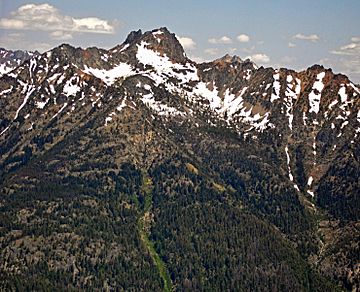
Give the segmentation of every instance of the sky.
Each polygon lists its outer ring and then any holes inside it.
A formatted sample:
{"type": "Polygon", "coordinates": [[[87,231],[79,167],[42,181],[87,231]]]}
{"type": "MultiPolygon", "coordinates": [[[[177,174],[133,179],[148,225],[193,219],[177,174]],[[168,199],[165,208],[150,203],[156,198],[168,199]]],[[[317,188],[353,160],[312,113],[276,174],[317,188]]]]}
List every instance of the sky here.
{"type": "Polygon", "coordinates": [[[285,67],[300,71],[314,64],[320,64],[333,69],[335,73],[347,74],[353,82],[360,83],[360,0],[304,0],[300,1],[286,0],[224,0],[220,1],[210,0],[184,0],[180,1],[170,0],[103,0],[99,1],[79,0],[50,0],[46,1],[0,0],[0,46],[9,49],[20,49],[45,51],[64,43],[85,47],[95,46],[103,48],[111,48],[123,42],[130,31],[140,29],[146,31],[165,26],[179,38],[189,58],[199,62],[213,60],[226,54],[237,55],[243,59],[250,58],[259,66],[285,67]]]}

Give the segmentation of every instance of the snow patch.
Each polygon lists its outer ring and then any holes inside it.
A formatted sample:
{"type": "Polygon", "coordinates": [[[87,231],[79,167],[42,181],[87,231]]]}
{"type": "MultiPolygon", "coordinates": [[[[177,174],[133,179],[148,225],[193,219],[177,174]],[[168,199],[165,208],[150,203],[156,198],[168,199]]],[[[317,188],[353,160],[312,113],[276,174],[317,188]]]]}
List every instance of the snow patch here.
{"type": "Polygon", "coordinates": [[[171,77],[178,79],[182,84],[187,83],[191,81],[197,81],[199,80],[196,67],[189,63],[183,64],[173,63],[166,55],[162,56],[159,53],[147,48],[148,45],[149,44],[143,41],[137,45],[138,49],[136,56],[139,62],[146,66],[147,65],[153,67],[153,70],[148,70],[141,73],[148,76],[154,80],[157,85],[163,83],[171,77]]]}
{"type": "Polygon", "coordinates": [[[308,179],[307,185],[310,187],[311,186],[313,181],[313,177],[311,175],[308,179]]]}
{"type": "Polygon", "coordinates": [[[357,94],[360,94],[360,90],[352,83],[348,84],[352,87],[357,94]]]}
{"type": "Polygon", "coordinates": [[[330,103],[328,108],[331,110],[338,102],[338,100],[335,100],[330,103]]]}
{"type": "Polygon", "coordinates": [[[344,104],[347,100],[348,96],[346,93],[346,88],[344,84],[341,84],[341,86],[338,93],[340,96],[342,104],[343,102],[344,104]]]}
{"type": "Polygon", "coordinates": [[[158,36],[163,34],[164,33],[160,30],[158,30],[152,33],[152,34],[156,39],[158,42],[159,44],[161,42],[161,38],[158,36]]]}
{"type": "Polygon", "coordinates": [[[199,82],[194,89],[193,92],[195,95],[200,96],[204,98],[209,101],[209,105],[211,109],[215,111],[220,110],[221,110],[222,102],[221,98],[219,97],[219,93],[215,86],[214,86],[213,90],[208,89],[207,84],[203,82],[199,82]]]}
{"type": "Polygon", "coordinates": [[[13,67],[7,67],[7,64],[5,63],[1,64],[0,65],[0,77],[11,71],[11,70],[15,68],[13,67]]]}
{"type": "Polygon", "coordinates": [[[34,92],[35,88],[32,88],[29,90],[28,91],[23,101],[23,102],[17,110],[15,115],[14,120],[16,120],[18,116],[20,111],[26,104],[31,94],[34,92]]]}
{"type": "Polygon", "coordinates": [[[277,73],[277,71],[274,72],[276,72],[273,76],[274,81],[273,82],[273,88],[274,92],[271,95],[270,101],[272,102],[280,98],[280,87],[281,89],[280,80],[280,73],[277,73]]]}
{"type": "Polygon", "coordinates": [[[314,161],[313,164],[316,165],[316,157],[317,153],[316,148],[316,137],[314,137],[313,140],[312,148],[313,148],[314,161]]]}
{"type": "Polygon", "coordinates": [[[48,83],[52,83],[54,81],[59,78],[60,75],[62,75],[62,73],[56,73],[51,76],[52,77],[47,78],[48,83]]]}
{"type": "Polygon", "coordinates": [[[347,125],[350,123],[348,121],[344,121],[341,126],[340,129],[342,129],[347,125]]]}
{"type": "Polygon", "coordinates": [[[223,107],[223,112],[227,112],[228,116],[228,118],[230,118],[239,110],[243,107],[243,98],[242,98],[248,87],[243,87],[238,97],[235,97],[235,95],[229,93],[229,89],[226,90],[224,98],[223,107]]]}
{"type": "Polygon", "coordinates": [[[49,84],[50,92],[53,94],[57,93],[56,92],[55,88],[53,84],[49,84]]]}
{"type": "Polygon", "coordinates": [[[107,126],[109,122],[113,121],[112,120],[112,117],[108,116],[110,117],[106,117],[105,122],[105,124],[103,125],[107,126]]]}
{"type": "Polygon", "coordinates": [[[37,101],[35,104],[38,109],[43,109],[46,105],[48,102],[50,98],[47,98],[45,102],[43,102],[37,101]]]}
{"type": "Polygon", "coordinates": [[[301,81],[297,77],[295,81],[291,75],[288,75],[286,81],[287,79],[287,87],[285,93],[284,106],[285,104],[286,110],[286,115],[288,118],[289,127],[292,132],[293,114],[293,104],[295,99],[297,99],[300,93],[301,85],[301,81]]]}
{"type": "Polygon", "coordinates": [[[303,125],[306,126],[307,124],[307,122],[306,122],[308,118],[307,117],[305,112],[303,112],[303,125]]]}
{"type": "Polygon", "coordinates": [[[307,190],[307,193],[311,195],[313,198],[315,196],[314,192],[309,190],[307,190]]]}
{"type": "Polygon", "coordinates": [[[0,134],[0,136],[4,134],[10,127],[10,125],[6,127],[0,134]]]}
{"type": "Polygon", "coordinates": [[[58,116],[65,108],[68,104],[69,103],[64,103],[64,104],[60,109],[51,119],[51,120],[58,116]]]}
{"type": "Polygon", "coordinates": [[[33,72],[36,67],[37,64],[35,58],[32,58],[30,59],[29,72],[31,83],[34,83],[32,75],[33,72]]]}
{"type": "Polygon", "coordinates": [[[126,50],[129,46],[129,44],[127,44],[122,48],[121,48],[119,52],[121,53],[122,52],[126,50]]]}
{"type": "Polygon", "coordinates": [[[59,74],[62,75],[58,78],[57,83],[57,85],[62,84],[62,83],[66,77],[67,76],[59,74]]]}
{"type": "Polygon", "coordinates": [[[33,130],[33,127],[34,123],[32,121],[31,126],[26,130],[29,131],[33,130]]]}
{"type": "Polygon", "coordinates": [[[101,56],[101,59],[106,62],[108,61],[108,56],[109,55],[105,54],[101,56]]]}
{"type": "Polygon", "coordinates": [[[82,71],[88,74],[90,74],[100,79],[106,83],[107,85],[111,85],[115,82],[117,78],[125,78],[129,76],[136,74],[133,70],[132,66],[126,63],[121,63],[109,70],[100,69],[88,67],[89,66],[85,65],[85,69],[82,71]]]}
{"type": "Polygon", "coordinates": [[[13,86],[12,86],[8,89],[6,89],[0,92],[0,96],[4,95],[11,92],[13,88],[13,86]]]}
{"type": "Polygon", "coordinates": [[[290,181],[294,181],[293,176],[291,171],[290,162],[290,156],[288,150],[288,146],[286,146],[285,149],[286,157],[287,157],[288,173],[290,181]]]}
{"type": "Polygon", "coordinates": [[[249,69],[246,70],[246,75],[245,73],[244,77],[246,80],[250,80],[250,79],[252,75],[252,71],[249,69]]]}
{"type": "Polygon", "coordinates": [[[185,116],[185,113],[180,111],[173,107],[167,106],[167,105],[155,100],[152,92],[148,94],[144,95],[141,100],[143,101],[143,103],[153,110],[157,112],[158,115],[163,116],[185,116]]]}
{"type": "Polygon", "coordinates": [[[116,115],[116,113],[115,112],[111,112],[108,117],[105,118],[105,122],[104,126],[107,126],[109,122],[111,122],[113,118],[111,117],[116,115]]]}
{"type": "Polygon", "coordinates": [[[75,95],[82,89],[80,88],[82,87],[78,86],[79,80],[80,79],[79,76],[75,76],[73,77],[67,81],[63,88],[63,93],[68,96],[75,95]]]}
{"type": "Polygon", "coordinates": [[[116,108],[119,112],[120,111],[124,108],[126,107],[126,96],[122,101],[122,103],[116,108]]]}
{"type": "Polygon", "coordinates": [[[309,113],[313,112],[317,114],[319,113],[320,107],[321,94],[324,87],[324,83],[322,81],[325,76],[325,72],[320,72],[322,73],[317,74],[316,80],[313,85],[312,91],[309,95],[309,102],[310,108],[309,113]]]}

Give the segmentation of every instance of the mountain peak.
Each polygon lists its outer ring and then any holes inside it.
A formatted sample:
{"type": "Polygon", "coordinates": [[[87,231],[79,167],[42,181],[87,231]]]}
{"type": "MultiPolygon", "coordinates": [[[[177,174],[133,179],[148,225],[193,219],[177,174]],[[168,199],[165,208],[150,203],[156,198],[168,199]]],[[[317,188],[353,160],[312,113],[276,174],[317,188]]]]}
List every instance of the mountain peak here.
{"type": "Polygon", "coordinates": [[[137,42],[142,42],[146,43],[147,48],[157,51],[160,55],[167,56],[171,60],[175,62],[182,63],[187,61],[187,59],[183,48],[177,38],[175,34],[170,32],[166,27],[161,27],[161,28],[146,32],[142,36],[137,42]]]}
{"type": "Polygon", "coordinates": [[[183,48],[176,37],[174,33],[172,33],[165,27],[161,27],[143,33],[141,29],[134,31],[130,32],[123,44],[120,44],[109,51],[115,52],[119,52],[123,53],[124,51],[131,52],[137,51],[137,47],[142,46],[154,51],[158,53],[162,56],[166,56],[174,62],[184,63],[184,62],[188,61],[183,48]]]}
{"type": "Polygon", "coordinates": [[[216,61],[228,63],[242,63],[243,61],[239,56],[235,55],[232,56],[228,54],[224,55],[224,56],[220,58],[215,60],[216,61]]]}
{"type": "Polygon", "coordinates": [[[154,29],[150,32],[154,33],[159,32],[171,35],[172,33],[166,28],[168,27],[159,27],[161,28],[154,29]]]}
{"type": "Polygon", "coordinates": [[[140,29],[136,31],[131,31],[128,35],[124,43],[126,44],[130,44],[137,41],[141,38],[143,34],[142,35],[142,30],[140,29]]]}
{"type": "Polygon", "coordinates": [[[74,52],[82,49],[79,47],[75,48],[75,47],[67,43],[64,43],[60,45],[50,51],[57,52],[62,55],[71,54],[69,55],[74,54],[74,52]]]}

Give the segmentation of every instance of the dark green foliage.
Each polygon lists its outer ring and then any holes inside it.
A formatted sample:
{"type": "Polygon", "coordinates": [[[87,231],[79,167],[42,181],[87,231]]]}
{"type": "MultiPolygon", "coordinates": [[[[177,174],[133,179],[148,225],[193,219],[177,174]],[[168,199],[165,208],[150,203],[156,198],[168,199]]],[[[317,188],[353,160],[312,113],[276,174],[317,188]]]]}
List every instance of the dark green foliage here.
{"type": "MultiPolygon", "coordinates": [[[[2,242],[1,249],[11,245],[13,249],[12,254],[19,258],[24,253],[33,261],[38,257],[40,262],[33,264],[27,260],[21,267],[21,278],[10,273],[2,273],[0,289],[45,291],[54,290],[102,289],[104,285],[126,291],[160,291],[163,284],[148,252],[141,242],[137,224],[139,214],[127,192],[133,190],[138,192],[141,186],[142,178],[139,172],[131,164],[126,164],[121,167],[119,175],[124,181],[131,182],[128,186],[124,185],[123,192],[119,189],[112,193],[98,195],[96,191],[97,187],[95,183],[73,178],[66,178],[68,188],[64,188],[64,184],[39,183],[31,192],[24,190],[16,194],[4,205],[0,209],[1,213],[0,229],[3,236],[14,230],[21,230],[21,235],[15,238],[22,242],[18,247],[9,236],[8,241],[2,242]],[[18,216],[25,210],[35,210],[19,222],[18,216]],[[85,195],[81,185],[87,183],[87,194],[92,192],[93,196],[85,195]]],[[[8,264],[14,264],[10,258],[8,264]]]]}
{"type": "Polygon", "coordinates": [[[359,162],[351,152],[352,150],[344,149],[342,156],[338,158],[337,162],[332,165],[326,174],[322,179],[318,187],[318,195],[317,200],[318,204],[329,212],[333,217],[344,220],[356,221],[360,219],[360,166],[359,162]]]}
{"type": "Polygon", "coordinates": [[[241,145],[241,147],[236,143],[224,143],[216,138],[211,137],[205,148],[203,143],[195,146],[194,149],[210,169],[220,177],[226,184],[232,186],[236,191],[235,196],[242,199],[252,211],[266,218],[287,234],[294,234],[310,229],[313,223],[311,219],[300,202],[298,196],[293,187],[273,166],[273,153],[267,149],[262,152],[256,149],[251,145],[241,145]]]}
{"type": "Polygon", "coordinates": [[[270,291],[313,291],[326,289],[323,280],[318,280],[316,275],[294,249],[281,237],[280,233],[257,218],[240,208],[239,204],[235,201],[229,204],[229,194],[217,192],[208,181],[188,171],[179,157],[155,168],[152,173],[154,184],[154,206],[156,213],[156,223],[153,227],[151,239],[155,242],[155,247],[166,263],[173,282],[180,291],[187,290],[203,290],[270,291]]]}

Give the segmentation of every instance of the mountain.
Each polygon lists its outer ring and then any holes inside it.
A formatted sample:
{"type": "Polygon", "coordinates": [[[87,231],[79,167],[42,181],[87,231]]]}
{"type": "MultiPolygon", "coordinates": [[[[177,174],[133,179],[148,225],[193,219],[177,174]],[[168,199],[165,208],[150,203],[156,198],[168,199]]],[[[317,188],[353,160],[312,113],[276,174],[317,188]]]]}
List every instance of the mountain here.
{"type": "Polygon", "coordinates": [[[4,75],[4,74],[9,72],[17,67],[34,56],[39,55],[40,55],[40,53],[36,51],[35,52],[27,51],[16,50],[16,51],[7,50],[3,48],[0,48],[0,76],[4,75]]]}
{"type": "Polygon", "coordinates": [[[159,291],[163,290],[330,291],[359,289],[359,175],[360,89],[345,76],[317,64],[303,71],[258,67],[251,61],[228,55],[214,61],[198,64],[189,59],[175,36],[164,27],[148,32],[131,32],[124,43],[107,50],[96,48],[77,48],[64,44],[42,54],[36,54],[0,78],[0,244],[0,288],[6,290],[73,290],[86,289],[159,291]]]}

